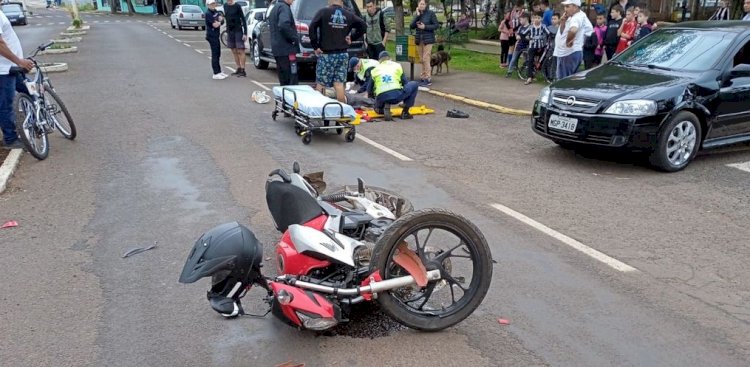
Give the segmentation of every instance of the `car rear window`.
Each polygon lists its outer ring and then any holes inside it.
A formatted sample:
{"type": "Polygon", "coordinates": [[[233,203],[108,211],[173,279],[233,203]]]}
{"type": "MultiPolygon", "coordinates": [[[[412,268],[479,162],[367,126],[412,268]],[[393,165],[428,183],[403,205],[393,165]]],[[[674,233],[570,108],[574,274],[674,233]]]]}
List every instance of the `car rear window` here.
{"type": "Polygon", "coordinates": [[[196,6],[183,6],[182,8],[182,12],[187,13],[202,13],[202,9],[200,7],[196,6]]]}
{"type": "Polygon", "coordinates": [[[676,70],[697,71],[704,71],[710,69],[724,53],[736,36],[736,34],[717,31],[686,29],[662,29],[661,31],[655,32],[622,52],[614,61],[629,65],[642,66],[649,66],[676,70]]]}
{"type": "MultiPolygon", "coordinates": [[[[292,8],[293,13],[296,19],[301,20],[306,20],[308,21],[312,20],[317,11],[323,8],[328,6],[328,0],[297,0],[293,3],[292,8]]],[[[358,15],[360,14],[355,10],[351,0],[343,0],[344,8],[351,10],[358,15]]]]}
{"type": "Polygon", "coordinates": [[[10,12],[14,13],[18,12],[22,12],[22,9],[20,5],[16,4],[9,4],[7,5],[2,5],[2,11],[5,12],[10,12]]]}

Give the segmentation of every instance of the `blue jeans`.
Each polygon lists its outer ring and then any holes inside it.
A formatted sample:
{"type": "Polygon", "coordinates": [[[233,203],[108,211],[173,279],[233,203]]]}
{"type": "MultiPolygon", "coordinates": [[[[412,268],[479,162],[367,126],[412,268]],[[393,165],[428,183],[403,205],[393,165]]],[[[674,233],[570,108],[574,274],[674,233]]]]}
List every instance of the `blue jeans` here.
{"type": "Polygon", "coordinates": [[[13,101],[15,96],[18,79],[18,75],[0,75],[0,129],[2,132],[5,144],[10,144],[16,141],[19,138],[16,132],[15,119],[15,112],[13,108],[13,101]]]}
{"type": "Polygon", "coordinates": [[[376,97],[375,105],[375,109],[379,110],[383,109],[385,104],[397,104],[403,101],[406,110],[414,105],[418,90],[419,84],[414,81],[410,81],[403,89],[390,91],[382,93],[376,97]]]}
{"type": "Polygon", "coordinates": [[[582,51],[577,51],[567,56],[557,58],[557,67],[556,74],[557,80],[567,77],[576,73],[582,61],[583,55],[582,51]]]}
{"type": "Polygon", "coordinates": [[[526,48],[522,48],[516,47],[511,57],[511,59],[507,70],[507,74],[511,74],[514,70],[518,68],[519,55],[524,51],[528,49],[526,48]]]}

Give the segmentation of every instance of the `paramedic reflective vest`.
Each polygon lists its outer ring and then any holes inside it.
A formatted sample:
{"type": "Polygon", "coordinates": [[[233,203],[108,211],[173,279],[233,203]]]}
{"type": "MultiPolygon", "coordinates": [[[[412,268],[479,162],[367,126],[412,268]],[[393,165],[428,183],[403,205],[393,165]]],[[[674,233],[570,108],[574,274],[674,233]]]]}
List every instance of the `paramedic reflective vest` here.
{"type": "Polygon", "coordinates": [[[388,60],[381,63],[371,71],[371,77],[374,83],[374,93],[376,96],[389,91],[402,89],[401,83],[401,79],[403,72],[401,65],[390,60],[388,60]]]}
{"type": "Polygon", "coordinates": [[[359,71],[357,74],[357,78],[360,80],[365,81],[365,74],[367,70],[373,67],[376,67],[380,63],[376,60],[370,59],[360,59],[360,62],[361,66],[359,71]]]}

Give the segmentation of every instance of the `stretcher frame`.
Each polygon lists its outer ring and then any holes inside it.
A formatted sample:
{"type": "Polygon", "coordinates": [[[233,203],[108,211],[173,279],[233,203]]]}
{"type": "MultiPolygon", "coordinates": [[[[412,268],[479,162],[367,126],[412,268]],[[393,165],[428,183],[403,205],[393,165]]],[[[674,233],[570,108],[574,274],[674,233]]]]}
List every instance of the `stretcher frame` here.
{"type": "Polygon", "coordinates": [[[272,113],[272,118],[275,122],[279,113],[284,113],[291,116],[294,120],[295,127],[295,133],[301,137],[304,145],[311,144],[313,132],[322,131],[335,130],[338,135],[344,134],[345,142],[354,142],[356,135],[356,127],[353,125],[358,124],[359,117],[354,118],[344,115],[344,107],[342,103],[337,101],[328,102],[323,105],[320,117],[312,117],[303,111],[299,109],[298,97],[296,91],[292,89],[282,87],[282,92],[280,97],[274,96],[275,107],[272,113]],[[338,116],[326,116],[326,107],[330,105],[338,106],[340,111],[338,116]],[[291,93],[293,100],[291,104],[286,102],[285,96],[287,92],[291,93]],[[315,124],[316,121],[320,122],[320,126],[315,124]]]}

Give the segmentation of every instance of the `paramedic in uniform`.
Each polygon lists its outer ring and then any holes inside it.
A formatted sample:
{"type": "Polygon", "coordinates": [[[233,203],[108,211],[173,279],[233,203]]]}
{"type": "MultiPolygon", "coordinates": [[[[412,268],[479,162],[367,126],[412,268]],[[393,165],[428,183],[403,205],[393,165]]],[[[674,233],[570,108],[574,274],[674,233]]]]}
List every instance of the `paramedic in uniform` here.
{"type": "Polygon", "coordinates": [[[376,113],[385,115],[386,120],[391,120],[390,105],[404,102],[404,107],[400,118],[405,120],[413,118],[408,109],[413,106],[418,92],[418,83],[413,81],[409,82],[404,75],[401,64],[391,61],[388,51],[382,51],[379,56],[380,63],[375,67],[370,70],[371,78],[367,85],[368,94],[376,96],[375,109],[376,113]]]}

